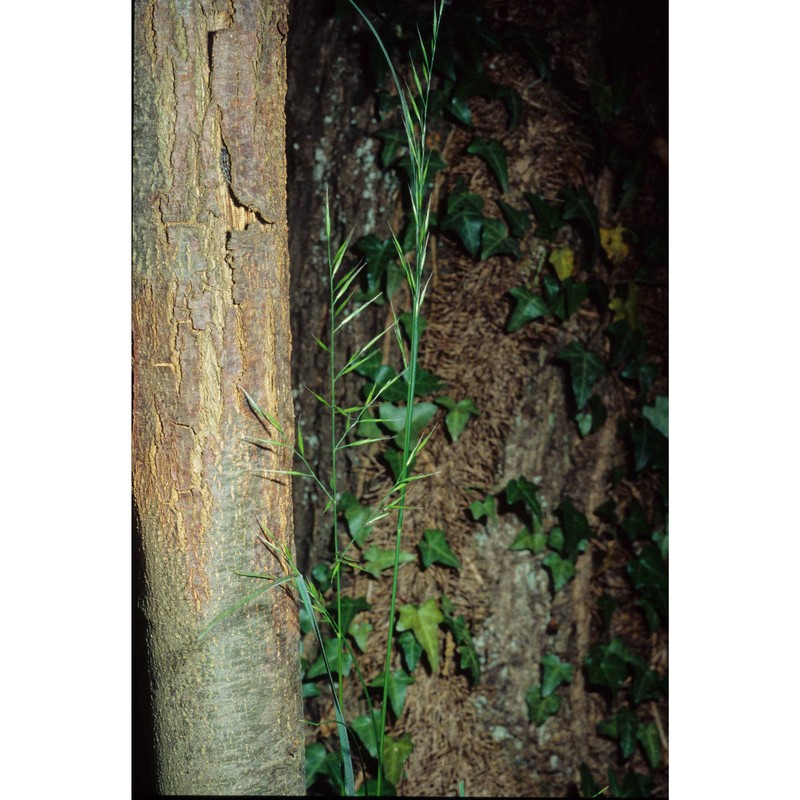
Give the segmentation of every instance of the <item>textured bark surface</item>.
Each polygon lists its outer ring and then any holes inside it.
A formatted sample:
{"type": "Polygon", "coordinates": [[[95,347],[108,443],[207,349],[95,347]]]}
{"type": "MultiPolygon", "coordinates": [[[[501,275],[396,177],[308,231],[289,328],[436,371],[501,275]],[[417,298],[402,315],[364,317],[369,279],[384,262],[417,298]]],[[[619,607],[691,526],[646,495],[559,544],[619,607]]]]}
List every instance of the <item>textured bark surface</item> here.
{"type": "Polygon", "coordinates": [[[290,380],[289,276],[286,213],[285,119],[287,2],[252,0],[137,0],[134,6],[133,339],[133,477],[135,512],[143,556],[144,592],[159,790],[166,794],[294,794],[304,792],[297,609],[291,594],[278,587],[224,620],[198,643],[197,636],[218,613],[265,584],[232,571],[278,574],[285,568],[256,539],[261,525],[293,553],[291,486],[263,470],[289,468],[287,452],[258,449],[243,437],[267,436],[246,403],[243,388],[280,422],[288,439],[294,435],[290,380]]]}

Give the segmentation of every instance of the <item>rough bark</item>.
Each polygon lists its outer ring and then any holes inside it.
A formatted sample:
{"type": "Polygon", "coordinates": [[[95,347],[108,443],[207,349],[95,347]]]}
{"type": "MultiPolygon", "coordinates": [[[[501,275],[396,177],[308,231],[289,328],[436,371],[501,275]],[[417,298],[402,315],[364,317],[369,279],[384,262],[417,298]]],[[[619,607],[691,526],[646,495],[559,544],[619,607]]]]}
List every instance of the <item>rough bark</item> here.
{"type": "Polygon", "coordinates": [[[258,449],[243,438],[265,436],[242,394],[243,388],[279,420],[288,439],[294,434],[290,376],[289,280],[286,211],[285,119],[287,3],[282,0],[137,0],[134,6],[133,335],[133,490],[144,564],[144,596],[159,790],[165,794],[296,794],[304,791],[297,609],[290,592],[275,588],[223,621],[199,642],[198,634],[220,612],[264,585],[233,570],[274,574],[284,569],[257,540],[260,525],[294,552],[290,481],[266,475],[265,470],[290,468],[289,452],[258,449]]]}

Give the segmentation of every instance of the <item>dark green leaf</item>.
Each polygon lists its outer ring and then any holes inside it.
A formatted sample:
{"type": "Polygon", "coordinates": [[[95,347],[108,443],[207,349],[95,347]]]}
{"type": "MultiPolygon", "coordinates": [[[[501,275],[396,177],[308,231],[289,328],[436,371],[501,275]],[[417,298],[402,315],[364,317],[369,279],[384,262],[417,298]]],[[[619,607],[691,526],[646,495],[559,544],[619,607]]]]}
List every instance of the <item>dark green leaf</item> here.
{"type": "Polygon", "coordinates": [[[523,195],[531,207],[537,221],[537,226],[535,232],[535,236],[550,242],[565,223],[562,217],[562,207],[558,204],[549,204],[542,196],[528,192],[523,192],[523,195]]]}
{"type": "Polygon", "coordinates": [[[480,411],[475,405],[472,399],[468,398],[463,399],[457,402],[448,396],[443,396],[435,399],[435,403],[448,409],[445,420],[446,426],[452,440],[456,442],[464,429],[470,417],[479,415],[480,411]]]}
{"type": "Polygon", "coordinates": [[[549,717],[555,715],[561,707],[561,700],[560,696],[556,694],[552,694],[547,697],[542,697],[539,685],[534,685],[528,691],[525,696],[528,712],[529,719],[534,725],[539,726],[543,725],[549,717]]]}
{"type": "Polygon", "coordinates": [[[544,566],[549,570],[553,583],[554,593],[559,591],[575,576],[575,567],[571,561],[563,559],[556,553],[549,553],[545,558],[543,562],[544,566]]]}
{"type": "Polygon", "coordinates": [[[351,726],[367,751],[373,758],[377,758],[378,754],[378,738],[379,734],[381,713],[380,709],[373,709],[368,713],[360,716],[352,721],[351,726]]]}
{"type": "Polygon", "coordinates": [[[477,138],[467,147],[467,152],[478,156],[485,160],[492,170],[499,182],[503,192],[508,192],[509,188],[507,166],[507,151],[500,141],[492,139],[487,141],[482,139],[477,138]]]}
{"type": "Polygon", "coordinates": [[[513,505],[519,501],[522,500],[535,521],[542,523],[542,513],[541,504],[537,496],[538,488],[535,483],[529,481],[524,477],[509,481],[505,489],[506,499],[509,505],[513,505]]]}
{"type": "Polygon", "coordinates": [[[543,656],[541,660],[542,674],[541,695],[543,699],[549,696],[563,683],[571,683],[573,676],[573,668],[571,664],[562,662],[558,656],[552,653],[543,656]]]}
{"type": "Polygon", "coordinates": [[[660,765],[661,757],[661,751],[660,738],[655,724],[651,722],[640,727],[637,733],[637,737],[644,750],[651,769],[656,769],[660,765]]]}
{"type": "Polygon", "coordinates": [[[434,529],[430,529],[425,531],[419,545],[423,566],[426,570],[433,562],[460,569],[462,565],[458,558],[454,555],[447,542],[444,531],[434,529]]]}
{"type": "Polygon", "coordinates": [[[497,219],[485,219],[483,227],[481,252],[480,257],[483,261],[494,255],[511,255],[518,259],[520,255],[519,246],[516,239],[510,236],[504,223],[497,219]]]}
{"type": "Polygon", "coordinates": [[[509,548],[511,550],[528,550],[537,555],[544,551],[546,544],[546,537],[540,525],[537,530],[533,532],[527,528],[522,528],[518,533],[509,548]]]}
{"type": "Polygon", "coordinates": [[[507,323],[507,331],[512,333],[523,327],[526,323],[550,313],[550,307],[541,297],[535,296],[524,286],[510,288],[509,293],[518,301],[507,323]]]}
{"type": "Polygon", "coordinates": [[[560,519],[564,530],[564,552],[567,557],[574,558],[578,553],[581,542],[591,537],[592,532],[585,514],[577,510],[569,500],[565,499],[559,506],[556,512],[560,519]]]}
{"type": "Polygon", "coordinates": [[[397,638],[398,643],[403,653],[406,665],[410,673],[414,671],[418,663],[422,652],[422,648],[412,631],[407,631],[400,634],[397,638]]]}
{"type": "Polygon", "coordinates": [[[462,189],[461,191],[454,191],[448,196],[447,207],[447,212],[441,223],[442,230],[450,230],[456,233],[469,253],[474,257],[478,256],[481,240],[481,235],[484,223],[483,211],[484,203],[483,198],[479,195],[470,193],[462,189]]]}
{"type": "MultiPolygon", "coordinates": [[[[407,687],[415,682],[414,678],[409,675],[402,670],[396,670],[389,673],[387,692],[391,706],[396,718],[399,719],[402,714],[406,697],[407,687]]],[[[383,673],[375,678],[369,685],[371,687],[383,688],[383,673]]]]}
{"type": "Polygon", "coordinates": [[[531,226],[531,221],[529,216],[524,210],[516,208],[506,203],[500,199],[494,201],[498,204],[510,226],[511,234],[518,239],[522,239],[531,226]]]}
{"type": "Polygon", "coordinates": [[[495,499],[491,496],[487,496],[483,501],[475,501],[470,504],[469,509],[474,520],[478,520],[482,517],[487,517],[487,520],[496,520],[496,514],[495,499]]]}
{"type": "Polygon", "coordinates": [[[596,381],[605,373],[605,365],[598,355],[587,350],[580,344],[576,342],[572,343],[560,351],[557,358],[566,361],[569,367],[571,376],[571,382],[578,411],[582,410],[591,394],[596,381]]]}

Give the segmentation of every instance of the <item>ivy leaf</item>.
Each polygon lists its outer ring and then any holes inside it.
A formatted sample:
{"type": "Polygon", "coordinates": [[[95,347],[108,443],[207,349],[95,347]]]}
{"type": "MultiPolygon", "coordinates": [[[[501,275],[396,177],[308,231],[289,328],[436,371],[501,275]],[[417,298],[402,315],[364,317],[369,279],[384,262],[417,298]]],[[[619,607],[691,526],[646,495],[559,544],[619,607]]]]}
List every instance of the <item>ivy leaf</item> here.
{"type": "Polygon", "coordinates": [[[426,570],[433,563],[437,563],[459,569],[463,566],[458,558],[454,555],[446,540],[445,534],[442,530],[430,529],[425,531],[419,545],[423,566],[426,570]]]}
{"type": "Polygon", "coordinates": [[[573,274],[575,266],[575,255],[572,249],[568,247],[560,247],[552,250],[548,260],[553,266],[559,280],[563,282],[573,274]]]}
{"type": "Polygon", "coordinates": [[[561,707],[561,699],[560,695],[552,694],[546,697],[542,697],[541,690],[538,685],[534,685],[528,691],[525,696],[528,712],[529,719],[534,725],[539,726],[543,725],[549,717],[555,715],[561,707]]]}
{"type": "Polygon", "coordinates": [[[464,429],[470,417],[479,415],[480,411],[475,405],[473,399],[467,398],[457,402],[448,396],[441,396],[435,400],[435,403],[445,408],[449,409],[445,419],[446,426],[453,442],[457,441],[464,429]]]}
{"type": "MultiPolygon", "coordinates": [[[[377,578],[379,577],[382,571],[393,566],[395,552],[393,548],[385,549],[379,549],[376,545],[372,545],[363,553],[367,563],[362,565],[362,569],[377,578]]],[[[405,551],[401,551],[399,557],[399,563],[402,564],[415,560],[415,556],[411,553],[405,551]]]]}
{"type": "Polygon", "coordinates": [[[578,189],[571,188],[564,191],[563,196],[565,201],[562,214],[563,220],[574,220],[584,227],[590,238],[591,246],[589,264],[593,264],[598,254],[600,245],[599,230],[599,217],[597,209],[590,195],[583,186],[578,189]]]}
{"type": "Polygon", "coordinates": [[[592,395],[588,402],[588,406],[586,410],[578,413],[575,417],[581,437],[583,438],[597,431],[605,422],[607,418],[607,411],[600,398],[596,395],[592,395]]]}
{"type": "Polygon", "coordinates": [[[615,695],[628,675],[628,662],[625,657],[626,653],[619,639],[614,639],[609,645],[599,646],[591,651],[585,660],[589,682],[593,684],[607,686],[615,695]]]}
{"type": "Polygon", "coordinates": [[[559,506],[556,512],[562,523],[564,534],[564,552],[567,557],[574,558],[580,550],[581,544],[591,537],[592,532],[585,514],[576,509],[569,499],[565,499],[559,506]]]}
{"type": "Polygon", "coordinates": [[[517,551],[522,550],[528,550],[537,555],[544,551],[546,544],[546,537],[540,525],[537,530],[533,531],[527,528],[522,528],[518,533],[508,549],[517,551]]]}
{"type": "Polygon", "coordinates": [[[489,520],[496,520],[496,507],[495,500],[492,496],[488,496],[483,500],[478,500],[473,502],[468,506],[474,520],[478,521],[485,516],[489,520]]]}
{"type": "Polygon", "coordinates": [[[575,576],[575,567],[571,561],[566,559],[562,559],[558,554],[553,552],[548,554],[543,561],[544,566],[549,570],[553,583],[554,593],[559,591],[575,576]]]}
{"type": "Polygon", "coordinates": [[[378,131],[375,135],[384,142],[381,154],[381,159],[383,167],[388,167],[399,155],[407,147],[407,138],[405,130],[398,128],[391,128],[378,131]]]}
{"type": "Polygon", "coordinates": [[[659,765],[661,760],[661,753],[660,738],[657,729],[653,721],[645,725],[640,726],[637,732],[637,739],[642,745],[649,764],[652,769],[656,769],[659,765]]]}
{"type": "Polygon", "coordinates": [[[353,638],[361,653],[366,652],[367,642],[369,635],[373,629],[373,626],[367,622],[358,622],[352,621],[349,627],[348,632],[353,638]]]}
{"type": "Polygon", "coordinates": [[[541,658],[542,674],[541,695],[543,699],[549,696],[563,683],[571,683],[573,676],[573,667],[571,664],[562,662],[556,654],[550,653],[541,658]]]}
{"type": "Polygon", "coordinates": [[[542,196],[529,192],[523,192],[524,197],[531,207],[537,221],[537,226],[534,234],[541,239],[548,241],[552,240],[565,222],[562,216],[562,206],[554,204],[550,205],[542,196]]]}
{"type": "Polygon", "coordinates": [[[520,255],[519,245],[515,239],[508,235],[508,231],[504,223],[498,219],[484,219],[482,238],[481,260],[485,260],[494,255],[508,254],[518,259],[520,255]]]}
{"type": "MultiPolygon", "coordinates": [[[[407,687],[415,682],[414,678],[402,670],[390,671],[388,681],[387,692],[395,717],[399,719],[402,714],[406,696],[407,687]]],[[[375,688],[383,688],[383,674],[380,674],[368,686],[375,688]]]]}
{"type": "MultiPolygon", "coordinates": [[[[589,293],[589,287],[587,283],[581,282],[574,282],[572,278],[566,278],[555,293],[549,299],[549,305],[550,311],[563,321],[569,319],[588,295],[589,293]]],[[[547,275],[545,278],[545,286],[547,287],[547,275]]]]}
{"type": "Polygon", "coordinates": [[[391,785],[395,785],[401,780],[404,764],[410,755],[413,749],[413,745],[410,734],[406,733],[397,738],[388,736],[384,738],[382,767],[384,775],[391,785]]]}
{"type": "Polygon", "coordinates": [[[512,235],[519,239],[523,238],[531,226],[531,221],[529,216],[524,210],[516,208],[506,203],[500,198],[495,201],[500,208],[509,224],[512,235]]]}
{"type": "MultiPolygon", "coordinates": [[[[370,610],[371,606],[367,601],[365,597],[353,598],[344,595],[341,599],[341,610],[340,629],[344,632],[348,631],[355,616],[360,612],[370,610]]],[[[327,609],[332,618],[335,620],[338,613],[338,604],[333,602],[327,609]]]]}
{"type": "Polygon", "coordinates": [[[509,114],[509,131],[517,127],[522,107],[522,99],[518,92],[511,87],[501,86],[495,91],[495,97],[504,101],[509,114]]]}
{"type": "Polygon", "coordinates": [[[509,333],[513,333],[523,327],[526,323],[550,313],[550,305],[540,297],[532,295],[527,288],[521,286],[512,288],[508,292],[518,301],[511,314],[506,328],[509,333]]]}
{"type": "Polygon", "coordinates": [[[484,223],[483,211],[484,203],[483,198],[479,195],[465,191],[461,182],[455,191],[450,193],[447,202],[447,212],[441,223],[442,230],[451,230],[456,233],[469,253],[474,257],[478,256],[481,240],[481,235],[484,223]]]}
{"type": "Polygon", "coordinates": [[[668,398],[660,395],[655,398],[654,406],[645,406],[643,409],[643,414],[656,430],[668,439],[668,398]]]}
{"type": "Polygon", "coordinates": [[[380,709],[372,709],[369,713],[359,716],[351,722],[351,727],[357,735],[367,751],[373,758],[377,758],[378,752],[378,732],[380,728],[380,721],[381,713],[380,709]]]}
{"type": "Polygon", "coordinates": [[[507,152],[502,143],[493,139],[485,140],[476,137],[467,148],[467,152],[478,156],[485,160],[494,173],[498,180],[504,193],[509,191],[507,168],[507,152]]]}
{"type": "Polygon", "coordinates": [[[605,365],[598,355],[587,350],[579,343],[573,342],[559,352],[557,358],[567,362],[570,370],[572,387],[578,411],[582,410],[588,400],[597,381],[605,372],[605,365]]]}
{"type": "Polygon", "coordinates": [[[439,667],[439,625],[445,620],[436,600],[431,598],[420,606],[408,604],[401,607],[396,629],[401,632],[411,630],[426,653],[432,670],[435,674],[439,667]]]}
{"type": "Polygon", "coordinates": [[[403,652],[405,662],[409,672],[413,672],[417,665],[422,652],[422,648],[411,630],[402,633],[397,639],[399,645],[403,652]]]}
{"type": "MultiPolygon", "coordinates": [[[[407,407],[394,405],[390,403],[381,403],[379,407],[380,422],[400,437],[404,430],[407,412],[407,407]]],[[[416,440],[424,427],[430,422],[437,410],[437,406],[429,402],[420,402],[413,405],[412,411],[411,434],[412,440],[416,440]]]]}
{"type": "Polygon", "coordinates": [[[541,504],[537,496],[538,487],[532,482],[523,477],[509,481],[504,490],[507,502],[512,505],[522,500],[532,515],[534,520],[538,522],[542,522],[542,513],[541,504]]]}

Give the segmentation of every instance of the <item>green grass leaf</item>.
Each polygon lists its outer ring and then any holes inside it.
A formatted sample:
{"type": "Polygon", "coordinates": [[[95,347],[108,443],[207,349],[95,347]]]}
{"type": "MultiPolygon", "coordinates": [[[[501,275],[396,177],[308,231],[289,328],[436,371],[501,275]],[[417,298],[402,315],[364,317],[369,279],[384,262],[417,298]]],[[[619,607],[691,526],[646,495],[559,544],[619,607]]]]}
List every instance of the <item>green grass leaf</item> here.
{"type": "Polygon", "coordinates": [[[478,156],[485,160],[498,180],[504,193],[509,191],[507,163],[507,151],[501,142],[493,139],[487,140],[476,138],[472,142],[467,148],[467,152],[478,156]]]}
{"type": "Polygon", "coordinates": [[[437,673],[439,666],[439,625],[443,622],[444,618],[436,600],[431,598],[420,606],[406,604],[400,608],[399,617],[395,627],[399,631],[411,630],[426,653],[433,673],[437,673]]]}
{"type": "Polygon", "coordinates": [[[454,555],[446,540],[444,531],[433,529],[429,529],[424,532],[423,537],[418,546],[421,554],[423,567],[426,569],[433,563],[437,563],[459,569],[463,566],[458,558],[454,555]]]}
{"type": "Polygon", "coordinates": [[[541,297],[533,295],[527,288],[520,286],[508,290],[517,302],[508,321],[506,328],[509,333],[513,333],[523,327],[528,322],[551,313],[550,305],[541,297]]]}
{"type": "Polygon", "coordinates": [[[586,404],[598,379],[605,373],[605,365],[601,358],[577,342],[573,342],[558,353],[557,358],[566,362],[570,370],[571,383],[578,411],[582,410],[586,404]]]}
{"type": "Polygon", "coordinates": [[[480,256],[481,260],[486,260],[492,256],[505,254],[514,256],[517,260],[520,256],[519,246],[516,239],[510,236],[504,223],[500,219],[484,218],[481,242],[482,243],[480,256]]]}
{"type": "Polygon", "coordinates": [[[445,419],[445,423],[452,440],[456,442],[464,429],[470,417],[479,415],[480,411],[475,405],[473,399],[467,398],[457,402],[447,395],[436,398],[435,403],[447,409],[449,409],[445,419]]]}
{"type": "Polygon", "coordinates": [[[541,662],[542,672],[541,697],[546,698],[551,695],[563,683],[571,683],[573,676],[573,668],[571,664],[562,662],[557,655],[550,653],[542,657],[541,662]]]}

